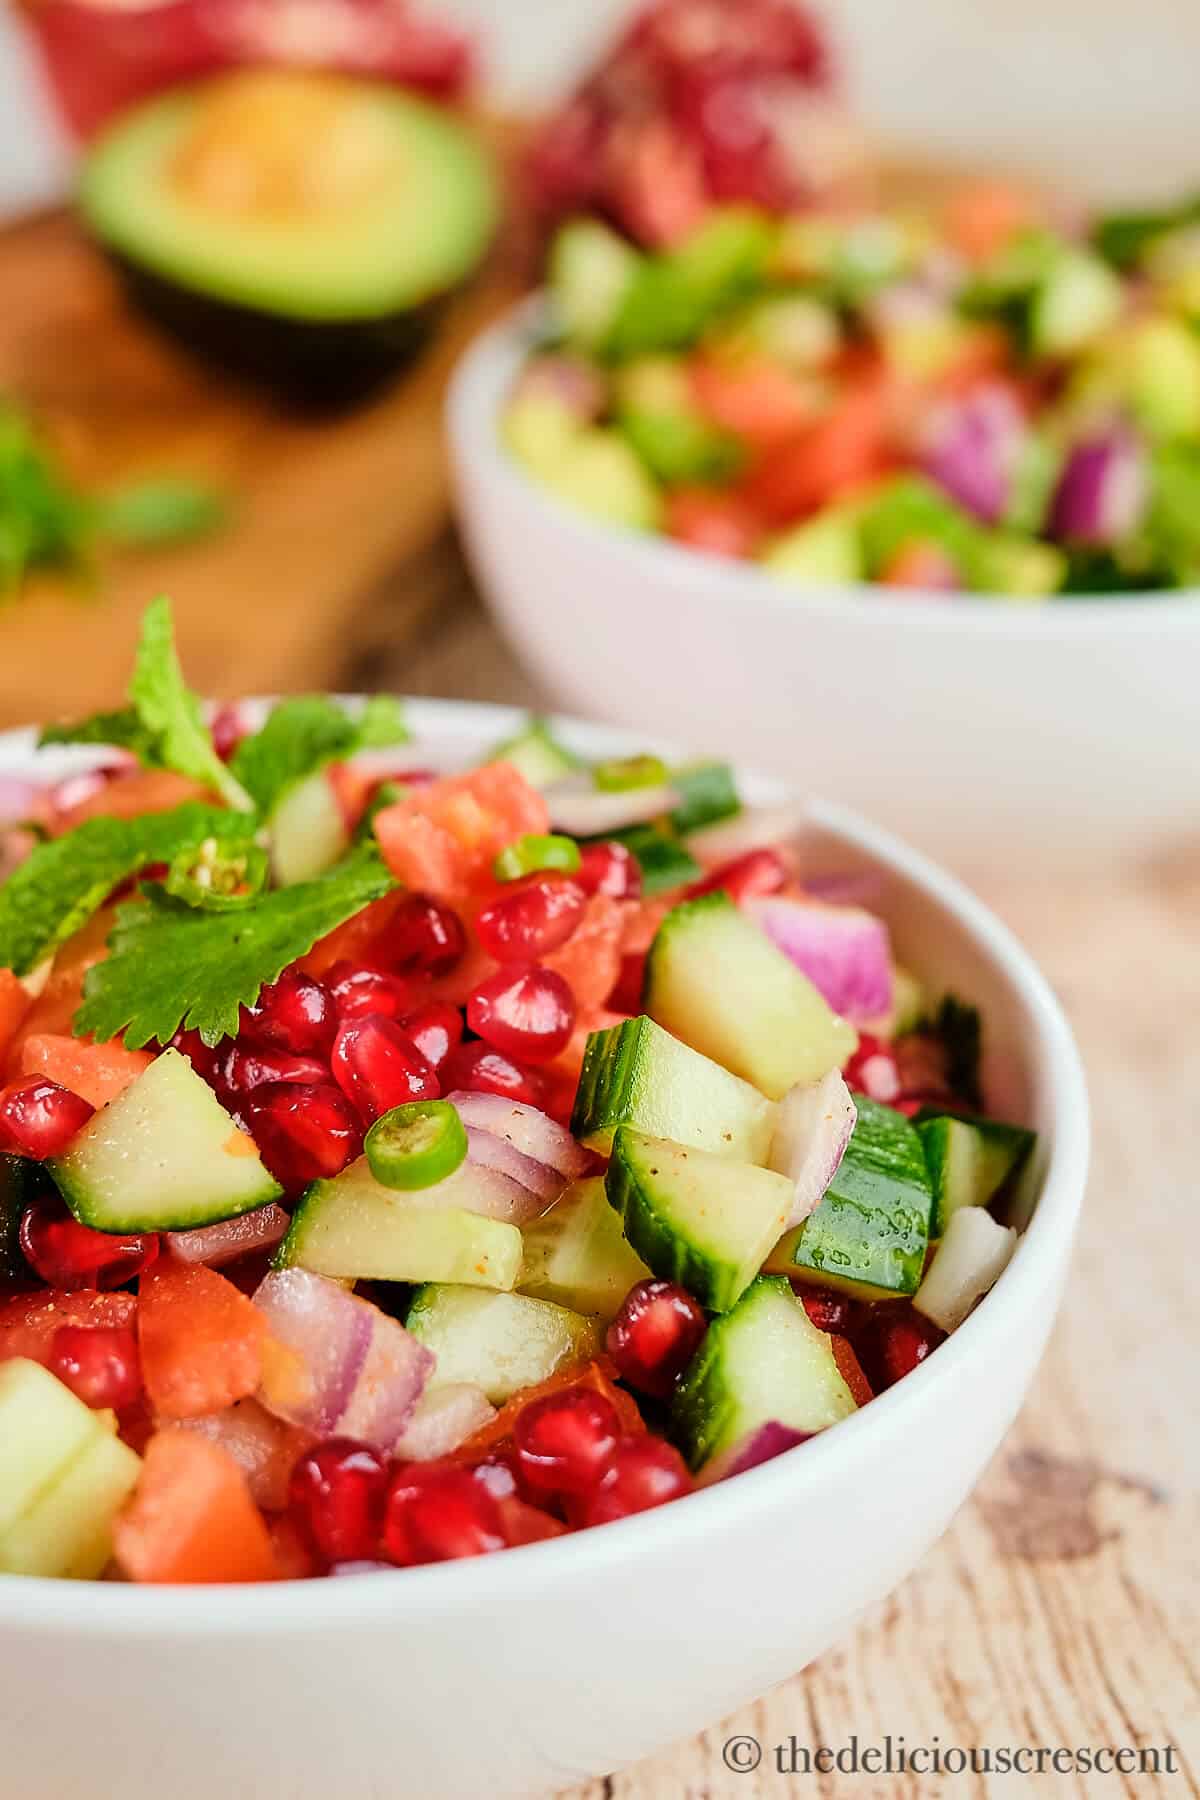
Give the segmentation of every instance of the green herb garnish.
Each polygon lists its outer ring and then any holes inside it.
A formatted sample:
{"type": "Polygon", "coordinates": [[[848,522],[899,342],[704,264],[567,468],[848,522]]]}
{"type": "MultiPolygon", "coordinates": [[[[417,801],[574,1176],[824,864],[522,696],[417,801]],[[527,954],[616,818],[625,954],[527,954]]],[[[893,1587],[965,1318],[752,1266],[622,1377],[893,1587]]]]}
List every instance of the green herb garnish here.
{"type": "Polygon", "coordinates": [[[363,749],[388,747],[407,741],[409,735],[399,702],[388,696],[373,696],[358,717],[352,717],[338,701],[322,696],[300,696],[283,700],[275,706],[261,729],[241,742],[231,763],[232,771],[265,816],[288,789],[329,762],[345,760],[363,749]]]}

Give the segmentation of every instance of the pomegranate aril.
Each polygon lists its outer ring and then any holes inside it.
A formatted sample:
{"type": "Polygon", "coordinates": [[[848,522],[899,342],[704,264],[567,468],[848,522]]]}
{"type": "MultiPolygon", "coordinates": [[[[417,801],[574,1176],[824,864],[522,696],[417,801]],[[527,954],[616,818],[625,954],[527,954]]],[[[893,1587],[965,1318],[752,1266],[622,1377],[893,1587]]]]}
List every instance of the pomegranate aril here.
{"type": "Polygon", "coordinates": [[[34,1202],[22,1215],[18,1231],[18,1245],[28,1265],[48,1286],[65,1291],[93,1288],[116,1288],[133,1279],[157,1259],[160,1245],[158,1235],[118,1236],[98,1231],[74,1221],[59,1200],[47,1197],[34,1202]]]}
{"type": "Polygon", "coordinates": [[[717,891],[725,891],[736,904],[749,898],[764,896],[779,892],[789,881],[788,869],[777,852],[768,848],[759,848],[717,868],[688,888],[687,895],[692,898],[717,891]]]}
{"type": "Polygon", "coordinates": [[[131,1326],[85,1326],[66,1324],[58,1329],[51,1342],[47,1366],[85,1405],[97,1410],[122,1410],[133,1405],[139,1398],[143,1388],[137,1335],[131,1326]]]}
{"type": "Polygon", "coordinates": [[[517,1494],[517,1479],[515,1463],[515,1454],[509,1446],[503,1445],[493,1450],[490,1454],[470,1467],[470,1473],[495,1500],[504,1500],[517,1494]]]}
{"type": "Polygon", "coordinates": [[[519,1475],[525,1487],[536,1494],[577,1495],[590,1491],[608,1468],[621,1436],[621,1424],[612,1402],[592,1389],[583,1386],[565,1389],[528,1404],[516,1416],[513,1438],[519,1475]]]}
{"type": "Polygon", "coordinates": [[[667,1399],[704,1336],[708,1319],[695,1299],[677,1284],[661,1279],[647,1279],[633,1286],[608,1329],[605,1345],[622,1378],[641,1392],[667,1399]]]}
{"type": "Polygon", "coordinates": [[[843,1074],[848,1087],[882,1104],[891,1105],[902,1096],[902,1085],[896,1058],[888,1045],[868,1034],[862,1034],[857,1048],[844,1067],[843,1074]]]}
{"type": "Polygon", "coordinates": [[[442,903],[426,895],[415,893],[406,895],[373,947],[374,954],[385,966],[406,974],[420,973],[435,976],[446,974],[460,961],[467,947],[466,932],[457,914],[442,903]]]}
{"type": "Polygon", "coordinates": [[[540,872],[513,883],[478,914],[474,926],[483,951],[500,963],[527,962],[543,957],[562,947],[577,929],[587,908],[587,893],[572,876],[540,872]]]}
{"type": "Polygon", "coordinates": [[[378,1550],[388,1484],[388,1467],[375,1449],[351,1439],[332,1438],[315,1446],[298,1459],[289,1481],[288,1506],[291,1516],[320,1557],[329,1564],[373,1559],[378,1550]]]}
{"type": "Polygon", "coordinates": [[[467,1469],[451,1465],[409,1465],[395,1469],[388,1492],[383,1533],[383,1550],[388,1559],[400,1565],[455,1559],[489,1553],[507,1546],[497,1501],[467,1469]]]}
{"type": "Polygon", "coordinates": [[[873,1390],[877,1393],[893,1385],[915,1369],[945,1339],[945,1333],[914,1310],[893,1311],[890,1307],[869,1319],[863,1331],[854,1337],[853,1346],[873,1390]]]}
{"type": "Polygon", "coordinates": [[[326,978],[340,1021],[370,1013],[378,1013],[394,1018],[400,1017],[409,1006],[411,999],[411,986],[398,977],[379,970],[342,961],[337,963],[328,971],[326,978]]]}
{"type": "Polygon", "coordinates": [[[30,1080],[8,1088],[0,1098],[0,1150],[8,1150],[25,1157],[40,1161],[60,1154],[92,1116],[95,1109],[86,1101],[54,1081],[42,1078],[30,1080]]]}
{"type": "Polygon", "coordinates": [[[587,894],[601,893],[615,899],[637,899],[642,891],[641,867],[633,853],[621,842],[614,840],[581,846],[581,868],[574,878],[587,894]]]}
{"type": "Polygon", "coordinates": [[[229,703],[220,706],[214,714],[209,728],[214,750],[222,762],[228,762],[247,733],[248,728],[238,707],[229,703]]]}
{"type": "Polygon", "coordinates": [[[466,1010],[468,1026],[482,1038],[506,1054],[534,1064],[551,1060],[564,1048],[574,1027],[576,1010],[573,993],[562,975],[541,966],[510,965],[502,968],[479,985],[468,998],[466,1010]]]}
{"type": "Polygon", "coordinates": [[[327,1081],[322,1084],[279,1083],[256,1090],[247,1105],[246,1125],[268,1169],[288,1192],[296,1192],[311,1181],[336,1176],[362,1149],[362,1129],[356,1114],[340,1089],[327,1081]]]}
{"type": "Polygon", "coordinates": [[[368,1124],[395,1106],[414,1100],[440,1098],[441,1089],[436,1072],[392,1018],[375,1012],[346,1020],[340,1028],[331,1054],[334,1077],[363,1120],[368,1124]]]}
{"type": "Polygon", "coordinates": [[[677,1499],[692,1491],[694,1482],[678,1451],[661,1438],[646,1434],[624,1439],[616,1448],[610,1465],[598,1484],[580,1500],[571,1504],[570,1515],[573,1525],[587,1527],[615,1521],[677,1499]]]}
{"type": "Polygon", "coordinates": [[[846,1335],[854,1312],[854,1302],[848,1295],[805,1289],[798,1292],[810,1321],[825,1333],[846,1335]]]}
{"type": "Polygon", "coordinates": [[[618,979],[605,1003],[607,1010],[632,1016],[637,1014],[641,1009],[645,980],[646,953],[633,953],[622,956],[620,973],[618,979]]]}
{"type": "Polygon", "coordinates": [[[401,1029],[431,1066],[438,1068],[461,1042],[463,1031],[463,1020],[460,1011],[448,1002],[432,1001],[405,1015],[400,1021],[401,1029]]]}
{"type": "Polygon", "coordinates": [[[254,1005],[243,1010],[242,1033],[256,1043],[298,1055],[325,1053],[331,1044],[337,1028],[337,1012],[333,997],[324,984],[296,969],[286,969],[273,984],[262,988],[254,1005]]]}
{"type": "Polygon", "coordinates": [[[217,1081],[235,1095],[247,1095],[266,1085],[281,1082],[300,1085],[328,1084],[331,1073],[327,1064],[313,1057],[290,1052],[235,1044],[226,1051],[217,1063],[217,1081]]]}
{"type": "Polygon", "coordinates": [[[540,1108],[546,1093],[543,1082],[535,1070],[528,1070],[484,1041],[463,1043],[449,1053],[439,1072],[444,1091],[450,1093],[458,1090],[499,1094],[540,1108]]]}

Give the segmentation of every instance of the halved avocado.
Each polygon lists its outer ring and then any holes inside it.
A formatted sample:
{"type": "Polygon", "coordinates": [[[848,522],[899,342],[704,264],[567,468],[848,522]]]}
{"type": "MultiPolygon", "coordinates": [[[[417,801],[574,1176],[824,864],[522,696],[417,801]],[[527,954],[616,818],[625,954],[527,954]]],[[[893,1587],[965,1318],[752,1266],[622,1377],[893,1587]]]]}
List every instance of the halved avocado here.
{"type": "Polygon", "coordinates": [[[388,85],[299,70],[244,70],[172,91],[124,113],[96,142],[83,163],[79,206],[93,234],[115,259],[139,304],[196,350],[304,402],[348,402],[391,371],[420,344],[437,303],[473,271],[486,252],[498,215],[497,186],[487,154],[468,129],[450,113],[388,85]]]}

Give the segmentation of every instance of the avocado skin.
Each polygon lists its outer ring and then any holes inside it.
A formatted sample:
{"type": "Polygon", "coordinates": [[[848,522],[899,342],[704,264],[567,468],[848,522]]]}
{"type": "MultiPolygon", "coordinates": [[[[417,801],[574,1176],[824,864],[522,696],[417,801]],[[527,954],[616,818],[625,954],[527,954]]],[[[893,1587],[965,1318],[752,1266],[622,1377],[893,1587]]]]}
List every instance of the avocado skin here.
{"type": "Polygon", "coordinates": [[[370,319],[325,321],[295,319],[208,296],[171,281],[102,246],[137,310],[205,361],[262,388],[291,410],[331,414],[357,405],[410,363],[427,341],[450,296],[436,296],[417,307],[370,319]]]}

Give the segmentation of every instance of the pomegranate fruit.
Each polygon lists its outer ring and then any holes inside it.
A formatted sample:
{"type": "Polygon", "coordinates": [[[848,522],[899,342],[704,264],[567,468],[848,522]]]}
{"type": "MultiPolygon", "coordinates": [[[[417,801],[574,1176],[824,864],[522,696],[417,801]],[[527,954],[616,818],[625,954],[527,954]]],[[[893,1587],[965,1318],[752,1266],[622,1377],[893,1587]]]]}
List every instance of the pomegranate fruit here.
{"type": "Polygon", "coordinates": [[[372,1559],[377,1553],[388,1486],[388,1468],[381,1456],[371,1447],[351,1439],[333,1438],[316,1445],[299,1458],[293,1469],[288,1490],[288,1508],[291,1516],[318,1555],[328,1564],[372,1559]]]}
{"type": "Polygon", "coordinates": [[[468,998],[466,1011],[469,1028],[504,1054],[537,1064],[551,1060],[564,1048],[574,1028],[576,1009],[571,989],[560,974],[538,965],[513,965],[505,966],[481,983],[468,998]]]}
{"type": "Polygon", "coordinates": [[[393,1107],[414,1100],[440,1098],[438,1075],[392,1018],[379,1013],[369,1013],[346,1020],[339,1029],[333,1048],[332,1061],[333,1076],[364,1122],[369,1124],[393,1107]]]}

